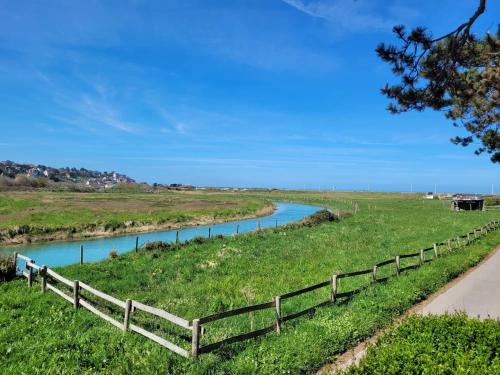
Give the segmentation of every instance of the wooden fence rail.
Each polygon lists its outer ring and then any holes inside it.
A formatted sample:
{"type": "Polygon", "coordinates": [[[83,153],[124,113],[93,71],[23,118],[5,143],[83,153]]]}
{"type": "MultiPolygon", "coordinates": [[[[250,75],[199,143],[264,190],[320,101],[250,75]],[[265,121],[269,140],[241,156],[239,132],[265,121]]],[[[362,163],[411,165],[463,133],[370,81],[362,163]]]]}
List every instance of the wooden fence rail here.
{"type": "Polygon", "coordinates": [[[376,263],[373,267],[368,269],[333,275],[328,280],[274,297],[272,301],[221,312],[202,317],[198,319],[187,320],[161,309],[146,305],[140,302],[128,299],[123,301],[98,290],[78,280],[71,281],[45,266],[39,266],[30,258],[21,254],[15,253],[16,265],[18,259],[24,261],[27,272],[22,271],[22,275],[28,279],[29,288],[38,275],[41,279],[42,293],[47,289],[52,291],[70,303],[76,308],[83,307],[122,330],[136,332],[178,354],[185,357],[197,358],[200,354],[207,353],[229,344],[257,337],[275,331],[279,334],[283,323],[307,314],[314,312],[317,308],[335,303],[337,299],[350,297],[369,287],[373,283],[388,279],[390,277],[378,278],[378,270],[382,267],[395,264],[395,271],[393,276],[399,276],[402,271],[419,267],[447,253],[463,247],[475,241],[480,237],[500,227],[500,220],[495,220],[464,235],[441,242],[434,243],[432,247],[425,248],[413,253],[396,255],[390,259],[376,263]],[[205,324],[223,319],[270,308],[275,308],[276,315],[271,325],[249,332],[226,338],[220,341],[202,346],[200,343],[204,330],[203,324],[205,324]],[[191,332],[191,352],[143,328],[131,323],[134,310],[139,310],[165,320],[191,332]],[[281,309],[282,301],[328,286],[331,288],[330,298],[304,310],[283,316],[281,309]],[[115,305],[123,310],[123,321],[121,322],[103,312],[82,297],[82,290],[115,305]],[[339,292],[339,279],[368,275],[373,275],[370,282],[354,290],[339,292]],[[400,259],[418,258],[419,263],[401,268],[400,259]],[[48,277],[70,288],[71,296],[50,282],[48,277]],[[427,252],[433,252],[432,258],[426,259],[427,252]]]}

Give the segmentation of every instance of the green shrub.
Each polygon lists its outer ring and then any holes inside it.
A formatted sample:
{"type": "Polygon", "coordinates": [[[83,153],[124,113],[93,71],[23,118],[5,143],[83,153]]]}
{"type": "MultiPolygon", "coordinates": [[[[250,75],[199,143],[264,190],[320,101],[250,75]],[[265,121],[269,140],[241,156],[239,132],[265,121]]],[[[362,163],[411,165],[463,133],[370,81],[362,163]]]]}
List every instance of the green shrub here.
{"type": "Polygon", "coordinates": [[[359,366],[351,367],[346,373],[350,375],[359,374],[412,374],[431,373],[433,369],[440,369],[436,373],[449,374],[459,373],[480,374],[498,374],[500,369],[500,358],[498,354],[498,349],[500,342],[500,321],[469,319],[464,315],[445,315],[428,317],[416,316],[410,317],[396,329],[381,337],[375,346],[371,348],[359,366]]]}
{"type": "Polygon", "coordinates": [[[325,222],[331,222],[339,219],[338,218],[333,212],[325,209],[322,210],[318,211],[313,214],[308,216],[301,221],[301,224],[306,225],[316,225],[325,222]]]}
{"type": "Polygon", "coordinates": [[[500,199],[492,198],[487,198],[486,200],[485,198],[484,204],[487,206],[493,206],[500,205],[500,199]]]}
{"type": "Polygon", "coordinates": [[[197,244],[202,244],[206,242],[207,240],[207,238],[201,236],[198,236],[194,237],[191,241],[192,243],[197,244]]]}
{"type": "Polygon", "coordinates": [[[153,241],[149,242],[149,241],[144,244],[143,249],[148,251],[153,250],[171,251],[175,250],[175,244],[162,241],[153,241]]]}
{"type": "Polygon", "coordinates": [[[114,231],[120,228],[124,227],[124,223],[113,221],[111,222],[109,222],[104,225],[104,229],[107,231],[114,231]]]}
{"type": "Polygon", "coordinates": [[[8,256],[0,255],[0,281],[7,281],[11,280],[15,278],[16,272],[16,266],[15,261],[13,256],[8,256]]]}

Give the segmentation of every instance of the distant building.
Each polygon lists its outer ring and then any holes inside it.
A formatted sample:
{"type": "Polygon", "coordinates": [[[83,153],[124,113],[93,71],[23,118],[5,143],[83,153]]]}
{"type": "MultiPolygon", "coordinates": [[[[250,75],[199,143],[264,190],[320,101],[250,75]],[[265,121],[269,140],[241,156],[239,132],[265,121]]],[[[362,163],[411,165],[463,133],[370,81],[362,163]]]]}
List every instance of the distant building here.
{"type": "Polygon", "coordinates": [[[453,196],[451,204],[451,209],[456,211],[467,210],[485,210],[484,199],[481,195],[463,194],[457,194],[453,196]]]}
{"type": "Polygon", "coordinates": [[[28,169],[27,173],[28,177],[35,178],[44,177],[44,171],[36,167],[35,167],[28,169]]]}

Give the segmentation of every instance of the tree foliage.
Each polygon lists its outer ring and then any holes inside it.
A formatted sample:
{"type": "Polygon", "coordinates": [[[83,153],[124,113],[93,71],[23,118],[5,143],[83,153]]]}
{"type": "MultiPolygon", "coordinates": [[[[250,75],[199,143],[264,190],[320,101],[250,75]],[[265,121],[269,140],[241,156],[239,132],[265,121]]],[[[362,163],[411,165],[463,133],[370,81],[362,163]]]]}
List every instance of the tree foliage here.
{"type": "Polygon", "coordinates": [[[380,91],[392,101],[387,108],[393,114],[414,110],[421,111],[427,108],[439,111],[444,111],[447,118],[453,121],[454,126],[464,128],[469,134],[451,139],[453,143],[467,146],[477,141],[476,154],[489,153],[493,162],[500,162],[500,136],[498,132],[500,121],[500,27],[495,35],[487,34],[480,39],[470,31],[477,18],[486,11],[486,0],[479,0],[479,5],[469,20],[444,36],[433,38],[432,33],[423,27],[417,27],[408,32],[403,25],[394,26],[393,31],[398,41],[397,45],[379,44],[376,50],[379,57],[392,66],[392,72],[401,79],[399,83],[392,85],[387,84],[380,91]]]}

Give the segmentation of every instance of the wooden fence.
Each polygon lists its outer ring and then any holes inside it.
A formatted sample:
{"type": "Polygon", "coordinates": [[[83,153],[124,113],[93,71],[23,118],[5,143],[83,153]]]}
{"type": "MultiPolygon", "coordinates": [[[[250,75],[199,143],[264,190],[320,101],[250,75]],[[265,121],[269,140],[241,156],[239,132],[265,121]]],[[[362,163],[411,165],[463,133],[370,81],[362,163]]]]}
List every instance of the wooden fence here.
{"type": "Polygon", "coordinates": [[[67,279],[46,266],[39,266],[31,258],[16,253],[15,258],[25,262],[26,271],[21,270],[23,276],[27,278],[29,287],[33,287],[33,282],[38,278],[40,282],[42,293],[48,289],[61,297],[73,305],[75,309],[82,307],[122,330],[136,332],[180,355],[187,358],[197,359],[200,354],[207,353],[229,344],[257,337],[274,331],[279,335],[284,322],[288,321],[313,312],[319,307],[332,304],[341,299],[345,300],[373,284],[398,275],[406,270],[416,268],[445,254],[469,244],[488,233],[500,227],[500,220],[496,220],[463,235],[435,244],[431,247],[425,248],[413,253],[397,255],[390,259],[378,263],[368,269],[340,274],[331,275],[328,280],[294,291],[273,297],[271,301],[221,312],[191,320],[187,320],[161,309],[130,299],[123,301],[95,289],[80,281],[67,279]],[[224,319],[266,309],[274,309],[275,317],[268,326],[246,333],[226,338],[217,342],[201,345],[201,341],[204,331],[204,325],[224,319]],[[191,348],[184,348],[158,335],[132,323],[133,314],[137,310],[165,320],[189,332],[191,339],[191,348]],[[329,298],[320,303],[300,311],[284,315],[281,308],[283,301],[323,288],[329,288],[329,298]],[[84,297],[82,290],[115,306],[123,313],[120,321],[100,310],[84,297]],[[353,290],[339,291],[339,280],[363,275],[371,275],[370,283],[353,290]],[[394,265],[394,274],[381,278],[378,271],[383,267],[394,265]],[[416,259],[416,263],[401,268],[401,259],[416,259]],[[63,288],[57,288],[57,284],[65,285],[63,288]]]}

